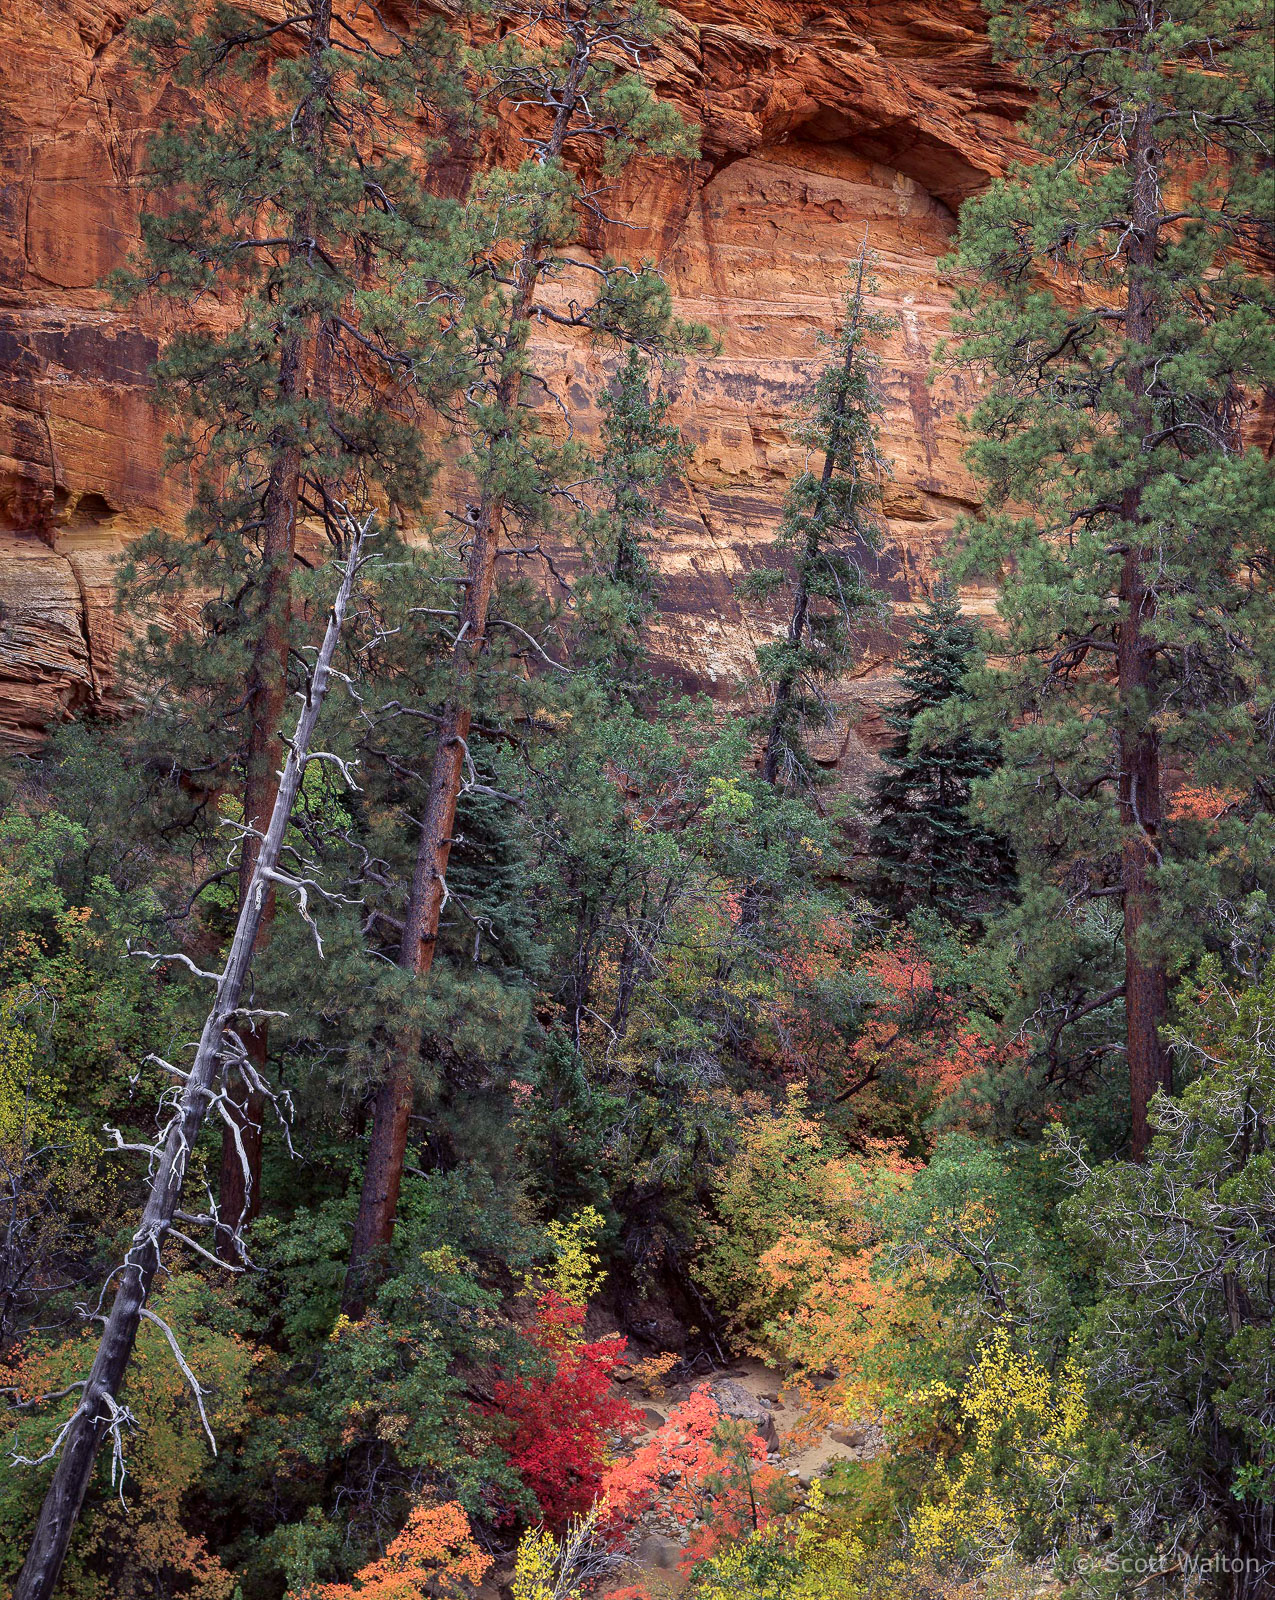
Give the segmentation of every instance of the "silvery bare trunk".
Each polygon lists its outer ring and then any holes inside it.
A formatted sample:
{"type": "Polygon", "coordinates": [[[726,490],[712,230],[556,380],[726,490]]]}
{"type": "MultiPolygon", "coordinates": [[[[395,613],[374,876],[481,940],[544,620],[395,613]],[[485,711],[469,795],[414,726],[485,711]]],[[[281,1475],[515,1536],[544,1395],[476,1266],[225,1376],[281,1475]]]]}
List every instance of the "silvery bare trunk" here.
{"type": "Polygon", "coordinates": [[[143,1216],[117,1277],[117,1286],[98,1350],[77,1408],[63,1431],[61,1450],[24,1566],[14,1587],[12,1600],[48,1600],[54,1593],[72,1533],[91,1478],[97,1453],[116,1416],[117,1402],[165,1240],[175,1218],[191,1153],[210,1105],[217,1099],[232,1021],[239,1011],[243,986],[289,819],[299,788],[362,553],[366,526],[355,535],[265,833],[255,860],[250,892],[243,898],[235,932],[178,1106],[163,1136],[143,1216]]]}

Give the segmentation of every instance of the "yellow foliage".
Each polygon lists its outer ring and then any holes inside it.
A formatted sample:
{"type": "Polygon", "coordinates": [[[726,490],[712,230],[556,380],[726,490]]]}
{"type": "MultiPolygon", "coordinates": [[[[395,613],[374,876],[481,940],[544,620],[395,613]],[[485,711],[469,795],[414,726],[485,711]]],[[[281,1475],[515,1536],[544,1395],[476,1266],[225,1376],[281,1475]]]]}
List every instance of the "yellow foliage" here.
{"type": "Polygon", "coordinates": [[[919,1505],[911,1520],[912,1545],[918,1560],[945,1560],[970,1549],[995,1550],[1006,1546],[1018,1521],[1020,1510],[1007,1473],[987,1471],[994,1450],[1010,1460],[1017,1471],[1042,1484],[1055,1484],[1065,1475],[1089,1420],[1081,1371],[1069,1360],[1055,1378],[1030,1354],[1015,1353],[1004,1330],[998,1330],[982,1350],[959,1395],[945,1385],[931,1385],[925,1398],[955,1398],[966,1423],[974,1429],[971,1446],[954,1464],[941,1464],[937,1495],[919,1505]]]}
{"type": "Polygon", "coordinates": [[[82,1125],[57,1109],[58,1087],[51,1075],[35,1066],[36,1038],[19,1020],[19,995],[13,992],[0,994],[0,1147],[9,1166],[14,1164],[15,1154],[39,1146],[58,1146],[65,1157],[78,1162],[92,1159],[94,1143],[82,1125]]]}
{"type": "Polygon", "coordinates": [[[1043,1574],[1010,1558],[999,1559],[972,1577],[950,1579],[923,1558],[905,1559],[896,1548],[868,1548],[853,1532],[839,1526],[816,1479],[803,1512],[786,1523],[752,1534],[748,1540],[719,1550],[701,1570],[689,1593],[697,1600],[1030,1600],[1058,1589],[1042,1589],[1043,1574]]]}
{"type": "Polygon", "coordinates": [[[555,1259],[547,1277],[547,1286],[572,1305],[584,1306],[600,1287],[604,1277],[596,1240],[604,1225],[604,1219],[594,1207],[588,1206],[566,1223],[552,1222],[547,1228],[555,1253],[555,1259]]]}
{"type": "Polygon", "coordinates": [[[551,1534],[542,1528],[532,1528],[525,1533],[518,1546],[513,1584],[513,1600],[568,1600],[557,1595],[556,1586],[557,1543],[551,1534]]]}
{"type": "Polygon", "coordinates": [[[812,1486],[805,1509],[787,1524],[754,1533],[746,1541],[717,1550],[693,1591],[696,1600],[864,1600],[865,1550],[856,1536],[833,1526],[822,1489],[817,1480],[812,1486]]]}

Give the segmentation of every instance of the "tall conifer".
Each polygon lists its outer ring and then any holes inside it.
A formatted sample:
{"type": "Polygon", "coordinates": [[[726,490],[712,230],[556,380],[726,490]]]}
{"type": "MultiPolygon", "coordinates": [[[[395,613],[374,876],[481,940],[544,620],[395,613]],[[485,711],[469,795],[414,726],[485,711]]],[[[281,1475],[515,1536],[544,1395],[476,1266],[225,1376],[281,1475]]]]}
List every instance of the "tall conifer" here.
{"type": "Polygon", "coordinates": [[[1006,668],[986,675],[988,718],[1005,725],[1005,765],[987,793],[1016,847],[1025,881],[1024,948],[1057,952],[1037,999],[1059,1070],[1085,1082],[1102,1053],[1060,1066],[1059,1044],[1075,1021],[1121,1002],[1125,1033],[1101,1048],[1127,1056],[1134,1155],[1146,1149],[1148,1100],[1172,1079],[1163,1038],[1171,976],[1205,937],[1223,945],[1243,931],[1271,889],[1275,626],[1271,587],[1275,525],[1268,464],[1245,436],[1251,396],[1275,380],[1271,287],[1247,266],[1272,215],[1272,68],[1270,4],[1241,0],[995,0],[995,36],[1041,91],[1031,136],[1041,158],[994,185],[962,211],[958,264],[979,282],[962,294],[961,354],[991,378],[973,413],[972,465],[988,488],[988,509],[969,530],[968,566],[1003,575],[1006,668]],[[1063,948],[1080,949],[1099,906],[1114,901],[1122,911],[1122,970],[1084,972],[1063,948]],[[1214,798],[1211,817],[1172,801],[1183,785],[1214,798]]]}
{"type": "MultiPolygon", "coordinates": [[[[589,258],[577,242],[605,218],[604,197],[619,174],[641,154],[685,158],[695,153],[695,138],[674,109],[657,100],[636,68],[668,25],[653,0],[557,0],[551,6],[510,7],[511,31],[468,57],[472,94],[493,112],[514,107],[525,121],[527,157],[516,167],[498,166],[478,176],[465,202],[465,234],[470,254],[469,280],[484,288],[466,322],[475,374],[458,424],[469,446],[464,462],[474,488],[472,503],[451,514],[464,530],[466,569],[457,610],[450,687],[429,746],[431,774],[420,817],[417,851],[397,963],[419,980],[427,975],[435,956],[458,805],[472,763],[469,741],[492,638],[502,620],[491,611],[501,554],[521,559],[538,553],[561,486],[563,459],[535,423],[528,403],[538,379],[528,350],[532,328],[540,322],[564,326],[594,338],[658,350],[705,337],[671,322],[668,288],[652,268],[589,258]],[[568,162],[588,163],[589,180],[568,162]]],[[[373,1108],[372,1127],[347,1275],[346,1305],[357,1310],[392,1237],[408,1139],[421,1030],[411,1023],[398,1027],[373,1108]]]]}
{"type": "Polygon", "coordinates": [[[683,470],[691,454],[677,427],[668,422],[669,397],[654,384],[650,359],[631,346],[608,383],[602,397],[603,416],[600,449],[590,490],[590,504],[581,518],[580,537],[587,567],[577,587],[577,659],[610,666],[619,687],[635,693],[644,686],[634,681],[643,655],[643,627],[655,609],[656,574],[647,550],[664,521],[659,492],[683,470]]]}
{"type": "Polygon", "coordinates": [[[830,341],[834,356],[819,377],[798,431],[798,440],[823,458],[818,470],[808,466],[789,486],[775,543],[789,567],[753,570],[740,586],[741,595],[762,600],[789,586],[792,610],[782,638],[757,650],[759,674],[769,691],[769,704],[756,721],[763,740],[762,775],[771,786],[799,788],[814,780],[818,771],[806,741],[808,727],[826,717],[824,689],[846,670],[855,656],[851,625],[857,615],[880,602],[863,575],[862,559],[879,548],[877,513],[885,467],[878,448],[878,418],[883,406],[879,383],[879,357],[872,343],[891,329],[893,320],[869,308],[868,298],[874,288],[865,236],[839,333],[830,341]]]}
{"type": "Polygon", "coordinates": [[[876,895],[899,914],[924,906],[958,922],[977,921],[979,914],[994,907],[1012,877],[1012,858],[1005,840],[987,830],[969,811],[972,782],[989,776],[1000,762],[997,743],[959,728],[949,733],[917,726],[921,716],[963,695],[963,678],[981,658],[976,629],[962,614],[959,602],[949,590],[939,587],[913,623],[910,637],[899,663],[898,680],[908,693],[885,719],[896,736],[883,752],[885,768],[873,787],[876,818],[870,841],[877,874],[876,895]]]}
{"type": "MultiPolygon", "coordinates": [[[[114,284],[120,296],[162,295],[184,307],[179,329],[154,368],[159,396],[176,418],[166,463],[193,479],[194,499],[184,536],[157,530],[131,547],[122,592],[129,610],[186,610],[187,626],[153,626],[133,654],[129,673],[150,702],[142,751],[200,796],[237,791],[245,827],[238,865],[241,896],[246,890],[282,763],[280,732],[291,673],[299,531],[339,546],[350,514],[370,504],[419,505],[431,477],[417,422],[421,403],[451,382],[446,350],[449,306],[437,288],[452,207],[430,198],[411,163],[405,135],[433,98],[448,101],[447,35],[434,24],[404,41],[385,35],[376,46],[338,3],[322,0],[266,21],[228,6],[217,7],[200,30],[180,7],[146,17],[136,28],[145,64],[201,96],[205,110],[186,127],[165,126],[149,145],[141,253],[114,284]],[[283,52],[272,68],[264,66],[266,46],[283,52]],[[230,315],[205,321],[210,303],[230,315]]],[[[235,1227],[255,1213],[260,1200],[261,1096],[243,1082],[225,1136],[221,1173],[222,1253],[233,1257],[235,1227]]],[[[247,1028],[248,1053],[258,1075],[266,1062],[265,1022],[247,1028]]],[[[259,937],[269,936],[269,904],[259,937]]]]}

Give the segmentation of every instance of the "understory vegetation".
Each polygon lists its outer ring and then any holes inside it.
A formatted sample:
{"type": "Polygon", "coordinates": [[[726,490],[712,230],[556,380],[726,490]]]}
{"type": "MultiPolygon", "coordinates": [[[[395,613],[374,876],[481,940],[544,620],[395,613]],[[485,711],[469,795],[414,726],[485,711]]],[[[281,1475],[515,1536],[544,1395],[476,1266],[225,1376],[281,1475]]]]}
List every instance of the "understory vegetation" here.
{"type": "Polygon", "coordinates": [[[881,353],[894,328],[871,239],[848,241],[845,297],[818,377],[789,420],[806,465],[787,488],[772,559],[738,585],[759,639],[755,678],[721,702],[682,693],[657,672],[652,643],[667,506],[691,458],[669,401],[679,364],[717,348],[614,225],[649,174],[696,160],[698,132],[648,86],[668,20],[652,0],[520,0],[401,26],[367,6],[154,8],[133,28],[140,69],[173,86],[172,118],[149,143],[142,248],[106,287],[171,327],[154,373],[190,515],[131,544],[118,568],[127,712],[53,729],[42,755],[8,765],[0,798],[0,1591],[16,1600],[659,1599],[674,1581],[696,1600],[1261,1599],[1275,1583],[1275,495],[1254,431],[1274,387],[1270,8],[1224,0],[992,0],[993,39],[1038,89],[1028,160],[965,204],[948,263],[958,310],[938,366],[966,379],[968,460],[983,493],[917,605],[895,614],[869,581],[891,466],[881,353]],[[867,629],[895,631],[898,687],[869,794],[856,799],[820,759],[867,629]],[[811,1483],[706,1381],[744,1357],[766,1363],[811,1432],[860,1431],[811,1483]],[[536,360],[546,330],[579,355],[569,393],[536,360]],[[998,598],[986,627],[960,604],[975,579],[998,598]],[[635,1559],[654,1530],[677,1550],[675,1567],[635,1559]]]}

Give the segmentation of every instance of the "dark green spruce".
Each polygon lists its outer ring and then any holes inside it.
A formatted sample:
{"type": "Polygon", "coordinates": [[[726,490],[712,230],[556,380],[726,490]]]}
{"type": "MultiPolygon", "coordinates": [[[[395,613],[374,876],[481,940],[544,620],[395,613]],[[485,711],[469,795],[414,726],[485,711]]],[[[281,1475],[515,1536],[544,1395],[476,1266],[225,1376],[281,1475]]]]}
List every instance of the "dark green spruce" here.
{"type": "Polygon", "coordinates": [[[999,764],[998,741],[958,728],[948,733],[917,725],[923,714],[963,695],[963,679],[983,659],[978,634],[950,590],[938,588],[913,622],[909,640],[899,662],[898,678],[907,695],[885,719],[895,736],[883,752],[884,770],[875,782],[873,797],[876,819],[869,842],[876,869],[874,896],[899,917],[924,906],[957,923],[975,923],[1002,899],[1014,880],[1012,853],[1003,837],[987,829],[970,810],[972,783],[990,776],[999,764]]]}
{"type": "Polygon", "coordinates": [[[786,589],[791,596],[790,616],[782,637],[757,649],[758,670],[770,701],[755,723],[763,741],[761,771],[768,785],[798,789],[817,781],[820,772],[808,744],[809,730],[829,721],[827,691],[855,660],[854,622],[881,602],[864,577],[863,558],[880,548],[877,515],[886,468],[879,450],[878,416],[884,407],[879,384],[879,357],[873,345],[895,325],[893,319],[869,308],[872,260],[865,239],[853,276],[840,331],[829,342],[834,355],[816,382],[797,430],[797,439],[823,461],[804,470],[789,487],[774,547],[786,566],[752,571],[738,587],[742,596],[761,602],[786,589]]]}

